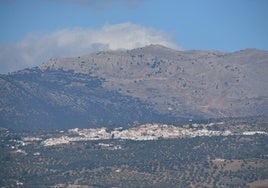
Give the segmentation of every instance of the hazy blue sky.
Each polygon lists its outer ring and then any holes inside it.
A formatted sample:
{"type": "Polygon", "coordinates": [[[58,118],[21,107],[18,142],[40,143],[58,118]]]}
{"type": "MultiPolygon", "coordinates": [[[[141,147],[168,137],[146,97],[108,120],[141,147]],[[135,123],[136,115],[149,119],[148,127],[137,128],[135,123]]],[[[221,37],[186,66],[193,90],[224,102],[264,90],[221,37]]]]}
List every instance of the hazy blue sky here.
{"type": "Polygon", "coordinates": [[[0,22],[1,26],[0,35],[0,73],[4,73],[29,66],[34,66],[52,57],[81,55],[92,51],[103,50],[129,49],[155,43],[162,44],[172,48],[184,50],[192,49],[234,51],[246,48],[256,48],[268,51],[268,0],[262,0],[0,0],[0,22]]]}

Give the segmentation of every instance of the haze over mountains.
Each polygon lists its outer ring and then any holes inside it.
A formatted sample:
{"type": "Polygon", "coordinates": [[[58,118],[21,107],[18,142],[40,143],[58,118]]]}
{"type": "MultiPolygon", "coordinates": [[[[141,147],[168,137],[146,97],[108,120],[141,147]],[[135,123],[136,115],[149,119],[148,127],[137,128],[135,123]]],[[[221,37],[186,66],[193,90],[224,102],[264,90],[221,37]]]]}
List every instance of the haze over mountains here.
{"type": "Polygon", "coordinates": [[[115,126],[136,122],[174,122],[184,119],[194,119],[228,117],[239,117],[261,115],[267,115],[268,109],[268,52],[254,49],[247,49],[231,53],[215,51],[177,51],[158,45],[151,45],[146,47],[125,51],[116,51],[100,52],[77,57],[52,59],[37,67],[23,70],[6,75],[0,75],[0,126],[26,129],[33,128],[84,127],[115,126]]]}

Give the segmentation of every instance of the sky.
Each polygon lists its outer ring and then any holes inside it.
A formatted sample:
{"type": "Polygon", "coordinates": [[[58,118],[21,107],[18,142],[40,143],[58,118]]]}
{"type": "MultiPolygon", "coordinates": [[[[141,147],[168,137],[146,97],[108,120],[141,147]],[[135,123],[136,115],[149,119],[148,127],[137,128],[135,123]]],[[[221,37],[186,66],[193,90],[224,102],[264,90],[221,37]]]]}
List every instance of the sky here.
{"type": "Polygon", "coordinates": [[[104,50],[112,50],[131,49],[152,44],[160,44],[178,50],[216,50],[228,52],[232,52],[248,48],[256,48],[262,50],[268,50],[268,0],[165,0],[0,0],[0,73],[4,74],[28,67],[37,66],[51,58],[77,56],[104,50]]]}

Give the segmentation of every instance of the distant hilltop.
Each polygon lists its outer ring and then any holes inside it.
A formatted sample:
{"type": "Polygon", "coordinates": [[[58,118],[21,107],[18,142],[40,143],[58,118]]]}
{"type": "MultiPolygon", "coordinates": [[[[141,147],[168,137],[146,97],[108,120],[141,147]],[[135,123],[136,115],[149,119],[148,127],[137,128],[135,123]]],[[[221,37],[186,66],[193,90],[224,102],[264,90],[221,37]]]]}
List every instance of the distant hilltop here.
{"type": "Polygon", "coordinates": [[[38,67],[26,69],[7,75],[0,75],[0,123],[2,127],[30,128],[87,127],[114,126],[132,123],[136,121],[147,123],[160,122],[166,123],[178,121],[184,119],[192,119],[253,116],[267,115],[268,109],[268,79],[267,75],[268,69],[268,52],[254,49],[247,49],[231,53],[215,51],[202,51],[196,50],[178,51],[159,45],[151,45],[146,47],[123,51],[111,51],[94,53],[78,57],[51,59],[38,67]]]}

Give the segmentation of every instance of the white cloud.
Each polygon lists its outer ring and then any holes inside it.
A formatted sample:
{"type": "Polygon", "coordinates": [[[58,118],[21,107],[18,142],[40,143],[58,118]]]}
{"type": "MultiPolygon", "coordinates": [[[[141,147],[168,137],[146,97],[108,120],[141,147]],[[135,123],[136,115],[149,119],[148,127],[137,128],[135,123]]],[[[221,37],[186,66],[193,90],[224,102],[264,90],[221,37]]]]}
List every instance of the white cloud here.
{"type": "Polygon", "coordinates": [[[171,48],[178,49],[177,45],[173,43],[170,36],[164,32],[149,28],[144,27],[130,23],[123,23],[114,25],[106,24],[102,28],[96,29],[77,28],[69,29],[62,29],[49,34],[31,34],[19,41],[15,43],[7,45],[5,44],[0,44],[0,73],[5,73],[28,67],[36,66],[50,58],[59,57],[64,57],[77,56],[97,51],[107,50],[130,49],[141,47],[152,44],[160,44],[171,48]]]}

